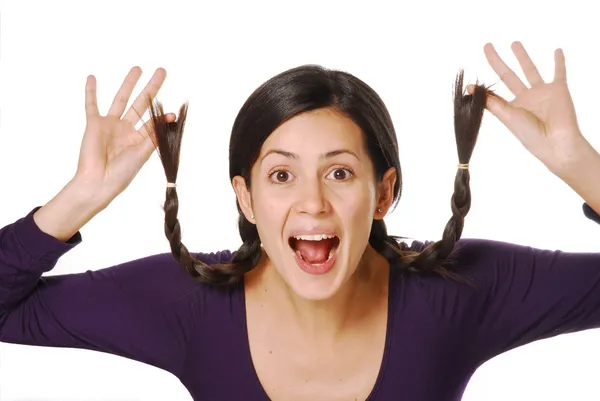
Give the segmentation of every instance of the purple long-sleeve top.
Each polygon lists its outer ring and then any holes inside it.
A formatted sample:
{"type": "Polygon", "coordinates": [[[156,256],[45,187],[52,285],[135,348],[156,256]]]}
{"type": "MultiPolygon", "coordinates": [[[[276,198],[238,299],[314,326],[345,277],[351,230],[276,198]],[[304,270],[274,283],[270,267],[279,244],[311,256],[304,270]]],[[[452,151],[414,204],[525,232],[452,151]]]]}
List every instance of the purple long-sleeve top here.
{"type": "MultiPolygon", "coordinates": [[[[64,243],[41,231],[32,218],[39,205],[22,218],[0,229],[0,341],[17,344],[88,349],[117,355],[161,368],[175,375],[195,400],[226,401],[240,400],[265,401],[269,399],[260,383],[252,363],[247,334],[243,281],[227,290],[196,282],[168,253],[152,255],[99,270],[73,274],[42,276],[54,267],[61,256],[83,241],[79,231],[64,243]]],[[[470,378],[478,367],[496,355],[531,342],[565,333],[600,327],[600,253],[575,253],[547,250],[485,239],[460,239],[451,256],[458,272],[475,286],[467,286],[436,276],[420,276],[392,267],[390,271],[389,312],[384,356],[378,377],[368,401],[414,400],[449,401],[460,400],[470,378]]],[[[231,261],[232,251],[195,254],[208,264],[231,261]]],[[[584,203],[585,216],[600,224],[600,216],[584,203]]],[[[414,241],[410,248],[419,251],[431,242],[414,241]]]]}

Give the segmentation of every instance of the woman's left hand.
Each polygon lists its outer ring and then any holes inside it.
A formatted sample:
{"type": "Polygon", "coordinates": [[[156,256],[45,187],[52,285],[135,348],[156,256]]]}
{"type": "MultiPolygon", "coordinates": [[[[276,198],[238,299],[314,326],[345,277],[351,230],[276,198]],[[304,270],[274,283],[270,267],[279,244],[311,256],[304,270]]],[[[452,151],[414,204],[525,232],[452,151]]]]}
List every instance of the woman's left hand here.
{"type": "MultiPolygon", "coordinates": [[[[579,129],[574,106],[567,84],[565,58],[562,49],[557,49],[554,54],[555,64],[554,80],[548,83],[544,81],[535,65],[520,42],[514,42],[511,47],[530,86],[526,86],[498,55],[492,44],[488,43],[484,47],[486,58],[492,68],[515,96],[510,102],[495,94],[488,96],[486,108],[493,114],[516,136],[520,142],[552,172],[558,175],[565,169],[569,168],[570,163],[577,159],[583,147],[591,146],[583,137],[579,129]]],[[[472,85],[467,89],[472,92],[472,85]]]]}

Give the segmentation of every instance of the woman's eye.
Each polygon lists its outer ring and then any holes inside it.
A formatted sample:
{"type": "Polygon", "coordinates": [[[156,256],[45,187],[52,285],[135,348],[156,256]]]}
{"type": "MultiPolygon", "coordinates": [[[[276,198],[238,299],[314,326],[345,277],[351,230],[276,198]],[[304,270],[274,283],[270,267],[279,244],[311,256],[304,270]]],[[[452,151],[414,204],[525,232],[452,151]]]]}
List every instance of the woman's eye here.
{"type": "MultiPolygon", "coordinates": [[[[286,183],[292,180],[294,177],[292,173],[286,170],[277,170],[270,174],[270,179],[274,182],[280,184],[286,183]]],[[[343,168],[337,168],[330,173],[327,177],[328,179],[332,179],[336,181],[344,181],[350,178],[354,174],[349,169],[343,168]]]]}
{"type": "Polygon", "coordinates": [[[352,173],[349,169],[341,168],[337,168],[331,172],[329,176],[333,176],[330,178],[332,178],[337,181],[343,181],[349,178],[352,174],[352,173]]]}
{"type": "Polygon", "coordinates": [[[278,183],[283,183],[287,182],[289,178],[293,175],[289,172],[285,170],[280,170],[273,172],[271,175],[271,179],[278,183]]]}

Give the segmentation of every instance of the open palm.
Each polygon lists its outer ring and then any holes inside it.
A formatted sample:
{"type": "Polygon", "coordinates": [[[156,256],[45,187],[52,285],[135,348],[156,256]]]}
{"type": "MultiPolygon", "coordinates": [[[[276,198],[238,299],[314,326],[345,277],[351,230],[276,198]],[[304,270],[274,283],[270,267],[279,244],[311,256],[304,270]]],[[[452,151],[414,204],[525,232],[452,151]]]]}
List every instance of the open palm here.
{"type": "Polygon", "coordinates": [[[484,46],[484,51],[489,64],[508,88],[516,97],[510,102],[495,94],[489,96],[486,107],[493,114],[510,130],[527,149],[553,172],[559,171],[561,167],[576,155],[579,142],[583,139],[578,126],[574,105],[567,84],[565,61],[564,55],[561,49],[557,49],[554,54],[555,64],[554,81],[547,83],[543,80],[537,68],[520,42],[513,42],[512,49],[530,86],[526,86],[498,55],[493,46],[489,43],[484,46]]]}
{"type": "MultiPolygon", "coordinates": [[[[101,116],[97,107],[96,80],[92,75],[88,77],[86,85],[86,116],[87,122],[79,157],[76,178],[81,182],[85,182],[86,186],[95,192],[96,196],[107,204],[128,186],[149,158],[155,148],[155,139],[151,124],[147,123],[141,126],[137,131],[135,127],[150,105],[150,101],[156,96],[166,77],[166,71],[161,68],[157,69],[154,75],[124,115],[128,101],[142,73],[140,67],[133,67],[126,77],[113,102],[106,116],[101,116]]],[[[175,121],[175,114],[169,113],[166,117],[168,121],[175,121]]]]}

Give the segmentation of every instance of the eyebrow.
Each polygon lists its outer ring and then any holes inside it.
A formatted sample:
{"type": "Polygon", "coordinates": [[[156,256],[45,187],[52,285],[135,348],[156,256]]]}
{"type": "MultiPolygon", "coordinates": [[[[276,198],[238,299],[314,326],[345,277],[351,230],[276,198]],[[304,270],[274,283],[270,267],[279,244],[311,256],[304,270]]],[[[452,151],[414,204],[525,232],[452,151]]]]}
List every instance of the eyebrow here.
{"type": "MultiPolygon", "coordinates": [[[[320,160],[323,160],[331,158],[341,154],[349,154],[353,156],[360,161],[360,159],[356,153],[350,150],[346,149],[338,149],[321,154],[319,157],[320,160]]],[[[273,154],[278,154],[283,156],[287,158],[296,160],[300,157],[297,154],[279,149],[274,148],[266,152],[266,153],[261,159],[261,163],[268,155],[273,154]]]]}

